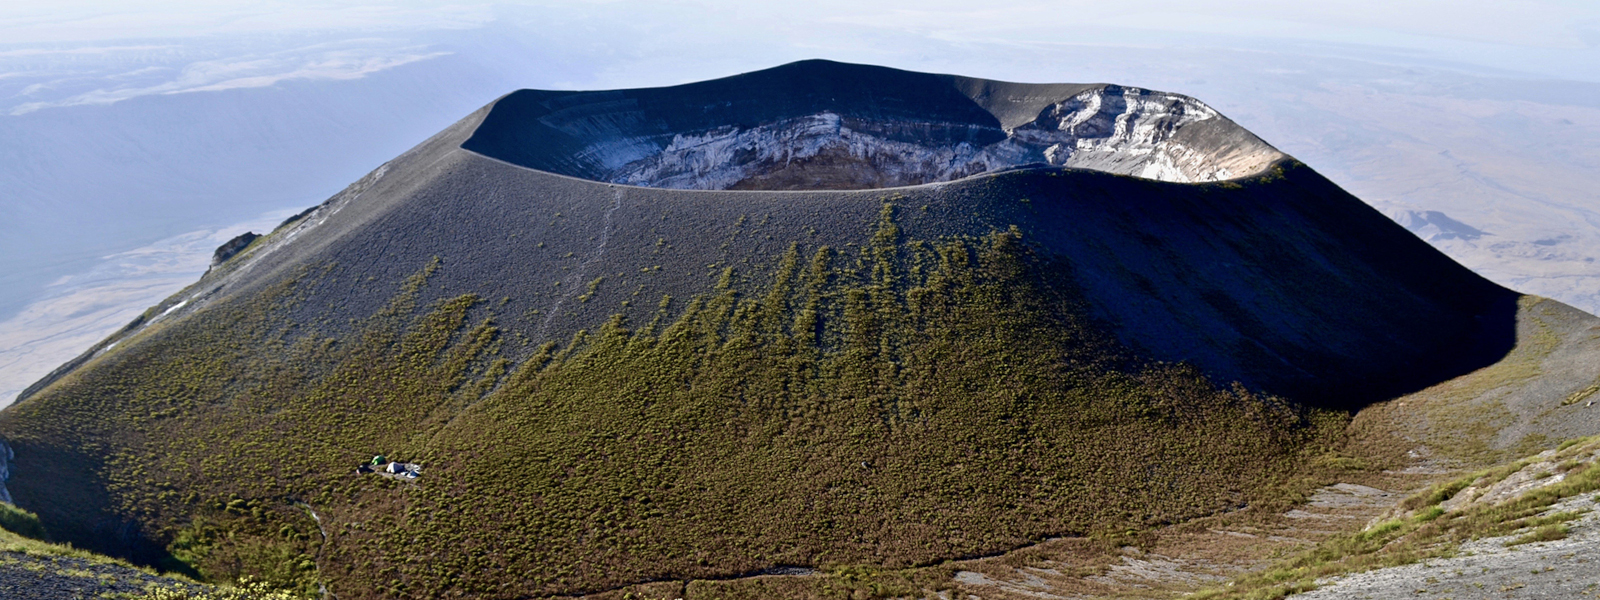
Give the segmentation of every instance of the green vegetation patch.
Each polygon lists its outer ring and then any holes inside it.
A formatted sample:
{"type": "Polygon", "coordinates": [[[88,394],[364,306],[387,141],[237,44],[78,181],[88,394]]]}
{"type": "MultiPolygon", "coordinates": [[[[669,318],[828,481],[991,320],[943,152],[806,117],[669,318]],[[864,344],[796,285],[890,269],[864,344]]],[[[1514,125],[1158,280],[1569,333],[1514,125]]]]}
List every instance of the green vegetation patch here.
{"type": "MultiPolygon", "coordinates": [[[[412,495],[407,520],[427,515],[427,533],[463,550],[438,557],[440,572],[467,574],[502,568],[528,573],[533,595],[595,591],[641,580],[724,577],[784,565],[873,564],[895,569],[966,555],[1001,552],[1055,534],[1133,531],[1242,505],[1262,482],[1280,475],[1303,442],[1321,432],[1310,417],[1278,400],[1239,389],[1220,390],[1188,366],[1135,364],[1084,316],[1066,267],[1033,254],[1018,231],[936,242],[903,241],[887,212],[870,244],[855,252],[792,250],[780,259],[766,288],[741,294],[728,271],[711,295],[695,299],[670,322],[666,311],[634,330],[618,319],[567,347],[519,366],[500,389],[456,418],[430,445],[437,477],[412,495]]],[[[375,535],[376,556],[401,552],[415,534],[389,529],[375,535]]],[[[443,593],[445,588],[407,588],[423,595],[443,593]]]]}
{"type": "MultiPolygon", "coordinates": [[[[252,299],[218,303],[194,318],[141,334],[147,342],[78,373],[5,414],[0,429],[34,465],[73,465],[73,477],[31,484],[30,493],[95,497],[99,514],[139,523],[167,552],[169,564],[220,582],[251,575],[268,587],[311,597],[326,583],[342,598],[557,595],[618,590],[640,582],[724,579],[789,565],[828,569],[823,595],[900,595],[911,584],[891,570],[1001,552],[1058,535],[1123,535],[1259,501],[1343,428],[1344,414],[1306,410],[1238,386],[1218,386],[1187,365],[1142,363],[1088,317],[1069,265],[1037,253],[1015,229],[972,238],[905,240],[887,207],[868,244],[844,250],[794,247],[767,266],[744,274],[727,268],[705,295],[685,301],[664,300],[649,321],[631,324],[620,317],[515,364],[505,357],[493,309],[469,294],[418,307],[415,299],[437,262],[406,283],[389,307],[337,338],[285,319],[313,270],[252,299]],[[376,454],[425,465],[415,482],[355,474],[354,466],[376,454]]],[[[82,513],[42,511],[51,528],[83,522],[82,513]]]]}
{"type": "MultiPolygon", "coordinates": [[[[1562,539],[1568,534],[1566,523],[1582,516],[1588,510],[1550,512],[1550,507],[1566,498],[1600,490],[1600,471],[1587,462],[1565,463],[1564,480],[1526,492],[1512,500],[1495,504],[1472,503],[1448,512],[1438,505],[1472,486],[1484,489],[1533,463],[1533,458],[1515,461],[1450,482],[1438,484],[1405,500],[1401,505],[1409,515],[1372,525],[1363,531],[1336,536],[1265,571],[1248,575],[1221,587],[1198,592],[1195,597],[1205,599],[1274,599],[1316,588],[1317,579],[1414,563],[1428,559],[1454,556],[1463,541],[1523,533],[1507,542],[1507,546],[1562,539]]],[[[1560,461],[1600,449],[1594,438],[1564,443],[1554,460],[1560,461]]]]}
{"type": "Polygon", "coordinates": [[[8,503],[0,502],[0,529],[28,538],[36,540],[48,540],[49,536],[37,515],[8,503]]]}
{"type": "Polygon", "coordinates": [[[247,578],[231,586],[205,588],[199,587],[153,587],[135,600],[297,600],[298,596],[284,590],[275,588],[266,582],[247,578]]]}

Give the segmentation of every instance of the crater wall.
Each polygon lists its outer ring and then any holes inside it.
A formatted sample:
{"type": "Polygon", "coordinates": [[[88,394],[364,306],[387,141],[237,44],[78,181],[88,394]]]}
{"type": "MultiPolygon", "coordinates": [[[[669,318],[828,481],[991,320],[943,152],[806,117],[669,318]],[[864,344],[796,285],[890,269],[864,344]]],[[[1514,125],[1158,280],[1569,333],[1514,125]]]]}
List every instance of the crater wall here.
{"type": "Polygon", "coordinates": [[[645,187],[705,190],[870,189],[940,182],[1027,165],[1047,165],[1087,169],[1170,182],[1208,182],[1256,175],[1284,155],[1198,100],[1178,94],[1103,84],[1015,84],[808,60],[762,72],[678,87],[606,92],[519,91],[501,99],[463,148],[518,165],[592,180],[645,187]]]}

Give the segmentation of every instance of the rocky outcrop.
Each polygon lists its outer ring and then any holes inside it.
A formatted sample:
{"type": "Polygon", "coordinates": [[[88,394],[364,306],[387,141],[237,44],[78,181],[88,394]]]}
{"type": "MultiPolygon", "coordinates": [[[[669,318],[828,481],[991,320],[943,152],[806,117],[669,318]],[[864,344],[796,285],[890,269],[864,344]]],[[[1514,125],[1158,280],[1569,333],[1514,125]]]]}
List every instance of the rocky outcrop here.
{"type": "Polygon", "coordinates": [[[13,503],[13,499],[4,483],[10,479],[10,466],[11,460],[15,457],[14,453],[11,449],[4,441],[0,441],[0,502],[9,504],[13,503]]]}
{"type": "Polygon", "coordinates": [[[214,252],[210,266],[215,267],[225,262],[247,247],[261,236],[253,232],[247,232],[234,238],[220,246],[214,252]]]}
{"type": "MultiPolygon", "coordinates": [[[[1025,126],[997,132],[981,126],[910,121],[875,122],[830,111],[743,128],[732,126],[675,135],[658,152],[617,166],[599,178],[605,181],[648,187],[687,189],[853,189],[903,186],[945,181],[1030,164],[1075,167],[1172,182],[1217,181],[1257,173],[1282,155],[1226,121],[1217,112],[1191,97],[1133,88],[1105,85],[1053,104],[1025,126]],[[982,145],[985,136],[999,141],[982,145]]],[[[607,145],[636,145],[640,140],[606,140],[592,151],[597,157],[622,154],[607,145]]]]}
{"type": "Polygon", "coordinates": [[[1402,210],[1391,213],[1391,217],[1399,224],[1422,238],[1431,242],[1455,239],[1474,241],[1484,236],[1485,232],[1454,219],[1439,211],[1402,210]]]}

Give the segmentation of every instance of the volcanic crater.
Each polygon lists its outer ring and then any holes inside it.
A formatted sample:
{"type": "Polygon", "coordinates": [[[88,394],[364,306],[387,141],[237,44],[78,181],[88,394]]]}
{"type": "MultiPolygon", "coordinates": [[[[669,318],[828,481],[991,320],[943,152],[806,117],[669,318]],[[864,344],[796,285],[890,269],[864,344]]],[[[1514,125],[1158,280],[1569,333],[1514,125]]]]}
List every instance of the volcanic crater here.
{"type": "Polygon", "coordinates": [[[1144,530],[1265,501],[1323,448],[1334,448],[1352,411],[1495,365],[1512,350],[1535,304],[1468,271],[1345,191],[1196,100],[1177,94],[1103,84],[1022,84],[808,60],[728,78],[663,88],[599,91],[519,90],[496,100],[221,261],[197,282],[34,386],[0,416],[0,435],[15,452],[8,489],[59,539],[146,564],[181,563],[216,581],[266,572],[313,595],[322,585],[343,598],[572,596],[664,581],[686,588],[779,568],[859,565],[892,569],[1002,552],[1053,537],[1144,530]],[[353,476],[350,468],[378,453],[428,465],[425,478],[406,482],[353,476]]]}
{"type": "Polygon", "coordinates": [[[501,99],[463,148],[525,167],[597,181],[645,187],[702,190],[787,190],[868,189],[926,184],[1029,165],[1080,168],[1171,182],[1209,182],[1256,175],[1286,156],[1196,99],[1178,94],[1105,84],[1024,84],[867,69],[823,61],[808,61],[762,72],[671,88],[591,92],[521,90],[501,99]]]}

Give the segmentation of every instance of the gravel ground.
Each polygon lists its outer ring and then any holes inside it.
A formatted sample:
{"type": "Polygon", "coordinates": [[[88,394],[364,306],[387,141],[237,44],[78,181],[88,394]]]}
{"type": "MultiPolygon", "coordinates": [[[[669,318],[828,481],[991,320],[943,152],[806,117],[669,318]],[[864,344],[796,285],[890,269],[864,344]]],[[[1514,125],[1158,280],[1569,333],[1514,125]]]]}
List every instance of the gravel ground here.
{"type": "Polygon", "coordinates": [[[190,587],[198,590],[204,587],[153,575],[128,567],[97,563],[75,558],[37,556],[12,552],[0,552],[0,597],[9,600],[70,600],[112,598],[137,598],[151,586],[172,587],[190,587]]]}
{"type": "MultiPolygon", "coordinates": [[[[1512,546],[1507,546],[1517,535],[1483,539],[1463,544],[1459,556],[1399,567],[1388,568],[1332,579],[1318,589],[1295,597],[1300,600],[1424,598],[1457,600],[1523,598],[1531,599],[1600,597],[1600,513],[1590,512],[1569,523],[1570,533],[1566,539],[1512,546]]],[[[1548,512],[1596,510],[1596,494],[1570,498],[1551,507],[1548,512]]]]}

